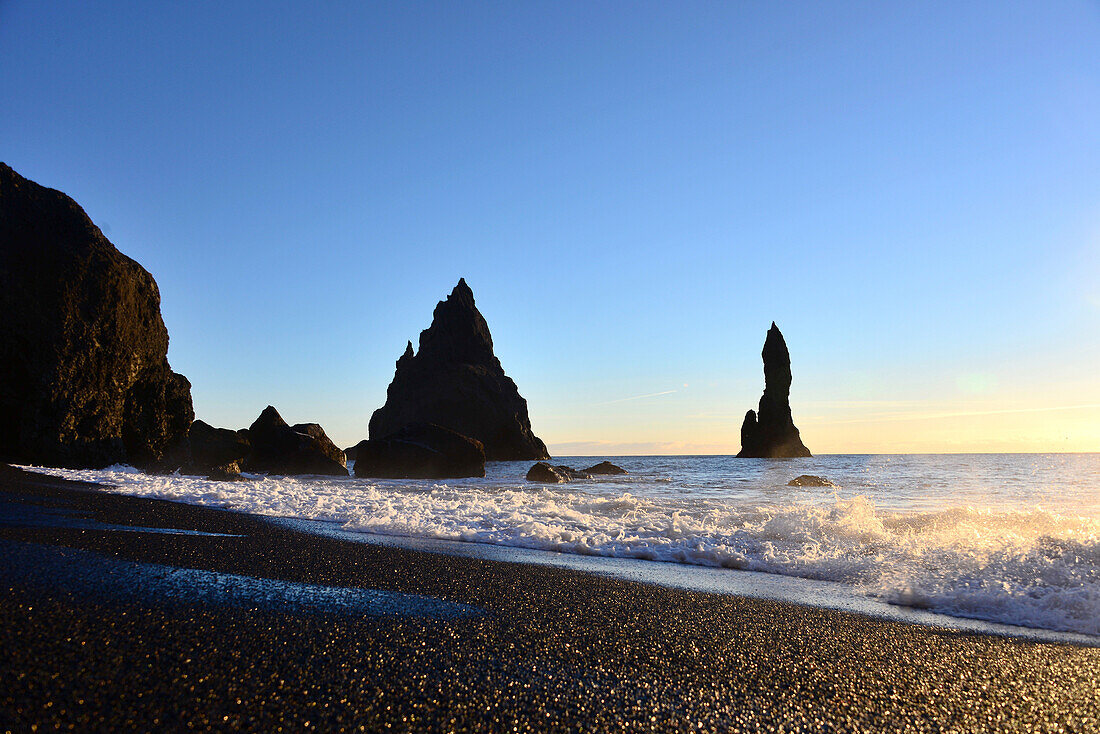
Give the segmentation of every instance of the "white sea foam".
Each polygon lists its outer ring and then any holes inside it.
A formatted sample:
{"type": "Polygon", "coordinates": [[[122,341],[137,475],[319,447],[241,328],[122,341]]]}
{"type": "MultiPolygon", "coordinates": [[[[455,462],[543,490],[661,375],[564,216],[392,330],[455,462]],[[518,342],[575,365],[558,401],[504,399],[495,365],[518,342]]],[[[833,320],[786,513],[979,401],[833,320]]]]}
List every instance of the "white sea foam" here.
{"type": "Polygon", "coordinates": [[[809,493],[766,485],[759,492],[654,490],[645,477],[555,486],[527,484],[517,479],[514,468],[487,479],[455,482],[338,480],[322,478],[261,477],[249,482],[226,483],[185,476],[148,476],[124,466],[101,471],[40,470],[59,476],[109,483],[125,493],[235,509],[264,515],[333,521],[348,531],[484,543],[570,553],[742,569],[838,582],[889,602],[963,617],[1100,636],[1100,522],[1095,515],[1048,511],[1032,505],[997,509],[970,504],[906,510],[894,494],[879,492],[895,506],[883,509],[873,491],[809,493]]]}

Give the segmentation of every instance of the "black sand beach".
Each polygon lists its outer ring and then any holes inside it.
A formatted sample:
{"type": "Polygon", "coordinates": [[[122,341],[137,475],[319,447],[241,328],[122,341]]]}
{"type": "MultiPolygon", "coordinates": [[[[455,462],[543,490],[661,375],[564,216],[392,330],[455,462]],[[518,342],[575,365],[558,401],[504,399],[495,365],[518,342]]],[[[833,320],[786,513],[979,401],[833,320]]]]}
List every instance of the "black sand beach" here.
{"type": "Polygon", "coordinates": [[[253,729],[257,730],[712,731],[1100,731],[1100,649],[1023,641],[886,622],[847,613],[626,582],[573,571],[439,555],[305,535],[254,516],[106,493],[95,487],[0,468],[0,550],[7,555],[1,574],[0,730],[253,729]],[[398,592],[398,596],[362,594],[381,603],[355,608],[356,591],[325,607],[302,584],[398,592]],[[180,579],[215,579],[205,596],[178,590],[180,579]],[[173,567],[235,575],[178,574],[173,567]],[[273,579],[270,585],[249,585],[240,578],[273,579]]]}

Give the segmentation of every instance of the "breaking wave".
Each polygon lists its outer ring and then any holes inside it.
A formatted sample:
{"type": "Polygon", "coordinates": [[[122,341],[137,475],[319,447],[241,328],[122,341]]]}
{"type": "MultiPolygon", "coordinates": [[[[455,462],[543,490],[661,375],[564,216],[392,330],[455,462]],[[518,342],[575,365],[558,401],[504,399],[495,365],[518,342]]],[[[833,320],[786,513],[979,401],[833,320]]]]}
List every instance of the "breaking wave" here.
{"type": "Polygon", "coordinates": [[[667,493],[645,497],[622,489],[646,490],[624,481],[551,486],[527,484],[510,479],[458,483],[279,477],[257,477],[253,481],[229,483],[184,476],[149,476],[123,466],[101,471],[37,470],[59,476],[107,483],[128,494],[227,508],[263,515],[335,522],[346,531],[482,543],[569,553],[741,569],[838,582],[887,602],[963,617],[1050,630],[1100,635],[1100,521],[1092,517],[1034,507],[1015,509],[960,505],[924,510],[881,509],[866,492],[847,496],[832,491],[809,502],[793,490],[764,501],[667,493]]]}

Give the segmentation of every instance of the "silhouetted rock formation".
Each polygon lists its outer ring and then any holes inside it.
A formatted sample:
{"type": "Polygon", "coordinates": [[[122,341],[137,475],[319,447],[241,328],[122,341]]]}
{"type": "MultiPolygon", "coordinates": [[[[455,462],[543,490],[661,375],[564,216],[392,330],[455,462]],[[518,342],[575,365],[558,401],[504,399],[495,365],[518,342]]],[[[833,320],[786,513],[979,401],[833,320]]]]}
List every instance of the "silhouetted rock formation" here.
{"type": "Polygon", "coordinates": [[[593,479],[589,473],[577,471],[567,466],[551,465],[546,462],[538,462],[531,467],[526,476],[527,481],[547,483],[563,483],[578,479],[593,479]]]}
{"type": "Polygon", "coordinates": [[[274,407],[268,405],[247,431],[252,450],[247,459],[245,468],[251,472],[288,475],[309,474],[344,476],[348,475],[344,453],[335,446],[318,424],[300,424],[289,426],[274,407]]]}
{"type": "Polygon", "coordinates": [[[485,475],[485,451],[480,442],[434,424],[415,423],[405,427],[399,431],[383,438],[362,441],[355,448],[354,474],[358,477],[438,479],[447,478],[480,477],[485,475]]]}
{"type": "Polygon", "coordinates": [[[838,486],[826,478],[814,475],[801,475],[788,482],[788,486],[794,486],[801,487],[805,486],[816,487],[835,487],[838,486]]]}
{"type": "Polygon", "coordinates": [[[607,461],[603,461],[595,465],[586,469],[582,470],[584,473],[596,475],[617,475],[628,474],[625,470],[618,466],[607,461]]]}
{"type": "Polygon", "coordinates": [[[464,280],[460,280],[448,298],[436,305],[431,326],[420,334],[418,353],[414,354],[411,341],[396,365],[395,376],[388,389],[386,404],[374,412],[368,425],[371,438],[386,437],[413,423],[433,423],[482,442],[487,460],[516,460],[549,458],[545,444],[532,433],[526,402],[520,395],[514,382],[506,376],[493,351],[492,339],[487,324],[475,305],[472,292],[464,280]]]}
{"type": "Polygon", "coordinates": [[[72,199],[61,192],[39,186],[0,162],[0,459],[13,462],[78,467],[99,467],[123,461],[150,469],[173,469],[187,461],[187,434],[194,416],[188,379],[171,371],[167,360],[168,334],[161,317],[159,291],[153,277],[136,262],[119,252],[72,199]]]}
{"type": "Polygon", "coordinates": [[[348,447],[344,449],[344,453],[347,461],[355,461],[357,457],[357,446],[348,447]]]}
{"type": "Polygon", "coordinates": [[[233,464],[239,465],[243,464],[251,452],[251,443],[248,431],[244,429],[236,431],[223,428],[215,428],[201,420],[195,420],[191,427],[189,434],[193,467],[200,473],[213,472],[213,469],[233,464]]]}
{"type": "Polygon", "coordinates": [[[344,453],[333,444],[318,424],[287,425],[274,407],[268,405],[249,429],[234,430],[213,427],[201,420],[196,420],[189,431],[191,461],[185,468],[188,473],[205,474],[212,479],[238,479],[242,466],[249,471],[285,475],[302,474],[347,475],[344,453]]]}
{"type": "Polygon", "coordinates": [[[741,431],[742,448],[737,456],[744,458],[771,458],[810,457],[810,451],[802,444],[799,433],[793,422],[789,400],[789,395],[792,378],[789,353],[782,334],[773,322],[768,332],[762,352],[765,377],[765,389],[759,403],[759,413],[748,410],[741,431]]]}

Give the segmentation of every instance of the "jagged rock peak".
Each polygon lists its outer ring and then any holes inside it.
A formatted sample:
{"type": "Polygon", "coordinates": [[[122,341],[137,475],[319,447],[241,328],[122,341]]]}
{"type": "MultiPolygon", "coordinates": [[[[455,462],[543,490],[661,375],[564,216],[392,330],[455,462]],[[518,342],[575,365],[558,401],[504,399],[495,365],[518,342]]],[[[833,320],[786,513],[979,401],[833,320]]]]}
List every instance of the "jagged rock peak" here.
{"type": "Polygon", "coordinates": [[[268,404],[261,412],[257,419],[254,421],[249,430],[255,430],[270,426],[281,427],[289,426],[274,406],[268,404]]]}
{"type": "Polygon", "coordinates": [[[465,281],[464,277],[460,277],[459,281],[448,297],[448,300],[459,300],[469,304],[472,308],[474,302],[472,290],[465,281]]]}
{"type": "Polygon", "coordinates": [[[431,325],[419,335],[419,351],[414,353],[410,342],[396,364],[395,376],[388,389],[386,404],[372,414],[369,426],[370,439],[383,439],[415,423],[435,424],[483,443],[487,460],[519,460],[548,458],[545,444],[532,432],[526,403],[494,354],[492,338],[486,321],[477,308],[472,291],[461,278],[448,297],[436,305],[431,325]]]}
{"type": "Polygon", "coordinates": [[[423,359],[451,363],[476,364],[495,361],[492,338],[487,323],[475,304],[473,293],[463,278],[458,283],[446,299],[438,303],[433,312],[433,323],[420,334],[417,356],[423,359]]]}
{"type": "Polygon", "coordinates": [[[784,337],[774,322],[771,323],[761,355],[764,364],[765,384],[765,393],[771,394],[783,399],[788,399],[792,378],[789,352],[784,337]]]}
{"type": "Polygon", "coordinates": [[[759,403],[758,411],[749,410],[746,414],[741,431],[742,448],[737,457],[745,458],[778,458],[807,457],[811,455],[801,440],[799,432],[793,421],[789,400],[792,377],[789,352],[784,337],[774,322],[771,323],[761,355],[764,364],[765,388],[759,403]]]}

